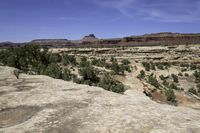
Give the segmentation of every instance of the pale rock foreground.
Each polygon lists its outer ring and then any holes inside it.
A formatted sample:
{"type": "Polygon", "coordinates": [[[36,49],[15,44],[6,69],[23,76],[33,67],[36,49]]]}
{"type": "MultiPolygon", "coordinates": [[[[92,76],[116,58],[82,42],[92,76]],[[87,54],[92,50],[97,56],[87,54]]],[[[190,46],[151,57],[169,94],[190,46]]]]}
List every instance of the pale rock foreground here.
{"type": "Polygon", "coordinates": [[[137,91],[129,90],[123,95],[109,92],[97,87],[92,87],[85,85],[80,85],[70,82],[54,79],[44,76],[34,76],[22,74],[18,80],[13,74],[13,68],[7,67],[0,67],[0,132],[5,133],[21,133],[25,132],[30,133],[34,132],[35,133],[41,132],[48,133],[200,133],[200,110],[196,110],[184,107],[176,107],[157,103],[151,100],[143,94],[137,91]]]}

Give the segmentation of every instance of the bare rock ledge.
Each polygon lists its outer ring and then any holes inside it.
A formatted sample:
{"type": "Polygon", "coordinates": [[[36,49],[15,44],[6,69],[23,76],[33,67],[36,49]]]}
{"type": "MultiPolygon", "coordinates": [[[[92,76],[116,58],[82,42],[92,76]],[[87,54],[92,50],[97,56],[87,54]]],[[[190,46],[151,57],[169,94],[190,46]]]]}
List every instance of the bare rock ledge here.
{"type": "Polygon", "coordinates": [[[143,94],[137,91],[129,90],[123,95],[109,92],[97,87],[92,87],[85,85],[80,85],[70,82],[50,78],[46,76],[30,75],[21,74],[18,79],[13,75],[14,68],[0,66],[0,132],[3,133],[40,133],[38,132],[45,133],[200,133],[200,110],[197,110],[185,107],[176,107],[157,103],[151,100],[143,94]]]}

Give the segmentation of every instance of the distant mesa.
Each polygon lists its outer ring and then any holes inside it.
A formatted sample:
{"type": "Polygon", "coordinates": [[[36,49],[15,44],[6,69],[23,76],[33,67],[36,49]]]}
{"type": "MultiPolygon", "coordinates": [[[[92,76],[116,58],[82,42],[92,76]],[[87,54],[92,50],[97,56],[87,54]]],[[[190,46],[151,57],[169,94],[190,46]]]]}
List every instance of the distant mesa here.
{"type": "Polygon", "coordinates": [[[33,40],[30,42],[29,43],[33,44],[37,44],[48,47],[49,48],[60,48],[68,46],[71,46],[72,44],[72,42],[66,39],[35,39],[37,40],[33,40]]]}
{"type": "Polygon", "coordinates": [[[49,43],[56,42],[68,42],[68,40],[66,39],[35,39],[37,40],[33,40],[30,42],[37,43],[48,43],[51,42],[49,43]]]}
{"type": "Polygon", "coordinates": [[[88,46],[86,47],[91,47],[118,46],[144,46],[163,45],[174,45],[193,44],[200,44],[200,33],[178,33],[164,32],[160,32],[162,33],[157,33],[141,35],[137,36],[131,36],[120,38],[116,38],[98,39],[94,34],[90,34],[86,36],[79,40],[56,39],[39,39],[24,43],[18,43],[4,42],[0,43],[0,48],[4,48],[15,47],[23,46],[26,44],[37,44],[48,47],[49,48],[55,48],[74,47],[82,47],[88,46]]]}
{"type": "Polygon", "coordinates": [[[81,38],[81,42],[93,42],[98,41],[98,37],[97,39],[96,36],[94,34],[90,34],[86,36],[82,39],[81,38]]]}

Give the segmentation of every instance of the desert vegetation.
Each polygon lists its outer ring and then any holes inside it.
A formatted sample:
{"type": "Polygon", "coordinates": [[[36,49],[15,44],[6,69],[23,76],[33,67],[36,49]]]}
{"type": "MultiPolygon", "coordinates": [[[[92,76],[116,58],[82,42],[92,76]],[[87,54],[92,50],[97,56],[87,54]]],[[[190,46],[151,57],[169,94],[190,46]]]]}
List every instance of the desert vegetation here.
{"type": "MultiPolygon", "coordinates": [[[[88,60],[85,56],[81,57],[79,61],[77,61],[76,57],[72,55],[69,55],[65,53],[59,54],[61,53],[53,53],[46,48],[44,48],[38,45],[27,45],[20,48],[12,48],[0,51],[0,61],[2,64],[17,68],[22,71],[26,73],[45,75],[58,79],[62,79],[68,81],[73,81],[80,84],[87,84],[93,86],[99,86],[107,90],[119,93],[123,93],[125,89],[123,84],[118,81],[114,79],[112,75],[124,75],[126,71],[131,72],[130,62],[127,59],[123,60],[119,63],[115,58],[110,58],[111,62],[107,62],[105,58],[100,59],[94,58],[92,60],[88,60]],[[111,71],[112,72],[102,72],[94,66],[102,67],[111,71]],[[73,70],[77,70],[79,73],[73,73],[73,70]]],[[[17,73],[16,75],[17,79],[18,77],[17,73]]]]}
{"type": "Polygon", "coordinates": [[[142,89],[147,90],[149,95],[154,100],[154,92],[166,97],[166,102],[174,105],[180,100],[175,96],[180,93],[193,94],[199,97],[200,89],[200,67],[198,63],[198,58],[196,58],[197,51],[195,51],[189,55],[185,54],[181,47],[165,47],[155,46],[151,48],[149,47],[113,47],[104,47],[90,48],[82,47],[57,49],[53,48],[48,49],[39,45],[26,45],[19,48],[11,48],[0,51],[0,60],[1,64],[11,66],[30,74],[35,74],[46,75],[51,77],[68,81],[72,81],[79,84],[86,84],[92,86],[98,86],[112,92],[123,93],[129,87],[131,80],[136,80],[135,78],[139,79],[139,84],[147,84],[147,87],[142,89]],[[166,54],[164,56],[162,52],[166,54]]]}

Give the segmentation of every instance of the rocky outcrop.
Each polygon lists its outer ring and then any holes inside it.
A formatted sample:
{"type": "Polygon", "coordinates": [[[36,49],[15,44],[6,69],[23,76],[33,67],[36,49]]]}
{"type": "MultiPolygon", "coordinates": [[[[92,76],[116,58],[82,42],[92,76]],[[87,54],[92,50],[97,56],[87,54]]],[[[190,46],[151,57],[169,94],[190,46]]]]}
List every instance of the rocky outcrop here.
{"type": "Polygon", "coordinates": [[[200,133],[200,110],[197,110],[185,107],[176,107],[157,103],[152,101],[141,92],[134,90],[127,90],[124,95],[109,92],[97,87],[92,87],[85,85],[80,85],[70,82],[54,79],[44,76],[20,74],[18,79],[13,75],[14,68],[6,67],[0,67],[0,133],[9,133],[13,132],[18,133],[32,132],[55,133],[55,132],[64,133],[107,133],[113,132],[118,133],[131,133],[135,132],[140,133],[165,133],[169,132],[184,133],[200,133]]]}
{"type": "Polygon", "coordinates": [[[89,35],[84,37],[81,41],[83,43],[87,43],[96,42],[98,40],[95,36],[94,34],[89,34],[89,35]]]}

